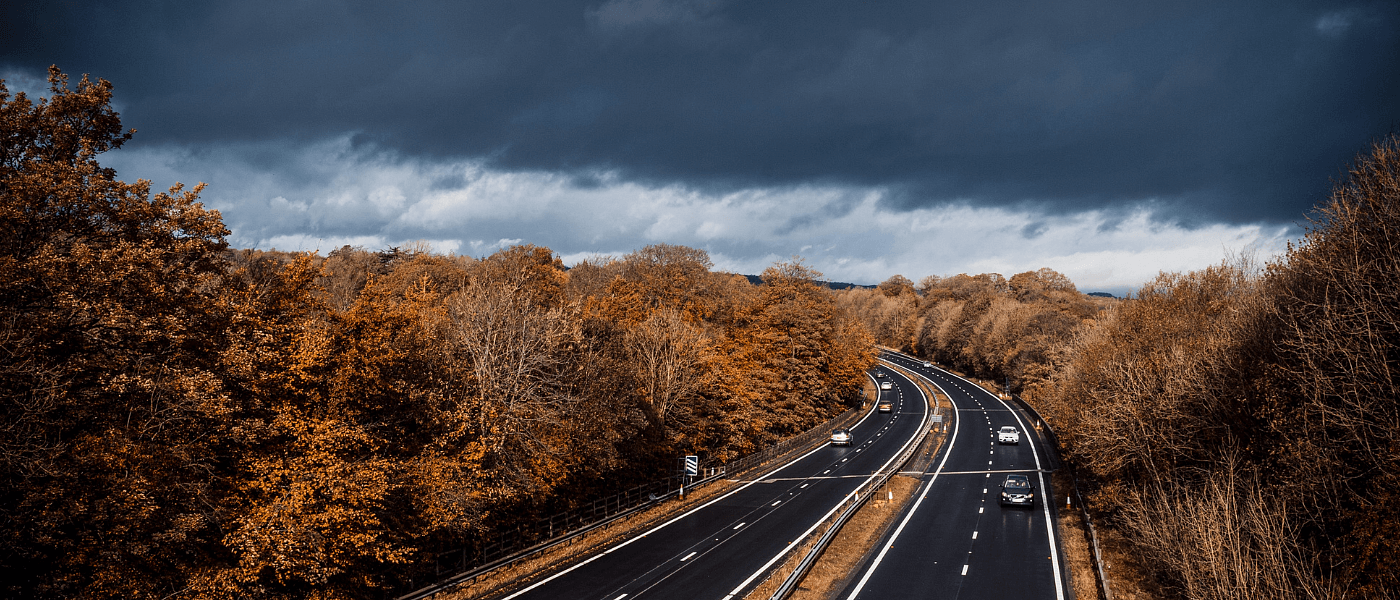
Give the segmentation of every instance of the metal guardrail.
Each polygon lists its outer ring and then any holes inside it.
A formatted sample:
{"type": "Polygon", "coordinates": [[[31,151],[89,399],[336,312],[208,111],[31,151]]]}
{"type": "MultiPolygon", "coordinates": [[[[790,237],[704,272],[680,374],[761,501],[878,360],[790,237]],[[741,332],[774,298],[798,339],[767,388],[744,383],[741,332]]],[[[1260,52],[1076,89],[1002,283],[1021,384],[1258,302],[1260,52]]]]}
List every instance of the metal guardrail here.
{"type": "MultiPolygon", "coordinates": [[[[1097,576],[1098,590],[1104,600],[1112,600],[1111,589],[1107,579],[1099,543],[1094,525],[1079,490],[1077,475],[1072,467],[1069,471],[1075,499],[1088,530],[1092,549],[1091,560],[1097,576]]],[[[1056,461],[1058,462],[1060,444],[1058,436],[1054,430],[1036,409],[1019,396],[1013,394],[1012,399],[1024,410],[1034,417],[1044,428],[1049,433],[1048,438],[1055,450],[1056,461]]]]}
{"type": "MultiPolygon", "coordinates": [[[[536,556],[559,546],[573,543],[598,530],[650,508],[681,493],[679,485],[674,490],[668,485],[675,477],[632,488],[623,493],[598,499],[577,509],[556,515],[535,524],[538,529],[542,524],[552,534],[558,521],[560,528],[567,528],[572,522],[576,528],[516,552],[495,551],[496,558],[488,561],[490,545],[481,552],[483,564],[445,576],[438,576],[434,583],[397,597],[396,600],[418,600],[476,580],[497,570],[536,556]],[[584,518],[585,510],[596,519],[578,525],[584,518]],[[653,488],[663,485],[665,489],[658,495],[653,488]]],[[[864,406],[851,409],[799,434],[719,466],[706,469],[711,475],[684,486],[686,494],[720,479],[740,475],[800,448],[806,448],[818,440],[827,440],[831,429],[848,422],[863,412],[864,406]]],[[[498,548],[508,547],[504,539],[493,545],[498,548]]],[[[465,569],[466,558],[464,554],[461,563],[465,569]]],[[[444,554],[450,555],[459,552],[455,550],[444,554]]]]}
{"type": "MultiPolygon", "coordinates": [[[[793,572],[789,574],[770,597],[770,600],[786,600],[797,588],[803,579],[843,527],[860,509],[870,498],[883,489],[890,478],[901,470],[923,444],[930,430],[933,415],[937,412],[936,395],[920,426],[920,432],[916,439],[908,443],[897,459],[891,462],[885,471],[879,475],[879,480],[863,492],[854,492],[846,497],[842,502],[850,502],[802,559],[793,572]]],[[[881,359],[893,368],[902,371],[907,370],[890,361],[881,359]]],[[[913,374],[909,377],[918,385],[918,374],[913,374]]]]}

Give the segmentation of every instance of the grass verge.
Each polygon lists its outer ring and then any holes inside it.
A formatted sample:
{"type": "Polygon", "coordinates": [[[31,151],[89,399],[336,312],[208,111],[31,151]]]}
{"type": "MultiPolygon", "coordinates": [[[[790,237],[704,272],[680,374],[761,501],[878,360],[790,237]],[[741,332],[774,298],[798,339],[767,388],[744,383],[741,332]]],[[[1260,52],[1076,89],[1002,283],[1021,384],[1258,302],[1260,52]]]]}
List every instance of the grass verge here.
{"type": "Polygon", "coordinates": [[[1073,482],[1065,471],[1061,470],[1052,474],[1052,479],[1056,493],[1054,500],[1058,503],[1059,509],[1058,535],[1064,555],[1065,566],[1075,598],[1079,600],[1089,600],[1102,597],[1098,589],[1097,577],[1092,560],[1092,551],[1089,540],[1089,533],[1079,507],[1065,501],[1073,495],[1073,482]]]}
{"type": "Polygon", "coordinates": [[[871,500],[845,525],[798,587],[792,598],[796,600],[822,600],[830,597],[843,589],[864,557],[879,541],[912,499],[919,488],[921,478],[904,475],[896,475],[890,479],[884,489],[871,500]]]}
{"type": "Polygon", "coordinates": [[[1102,519],[1095,519],[1095,528],[1099,538],[1101,554],[1113,600],[1156,600],[1167,597],[1142,564],[1130,541],[1118,530],[1102,519]]]}

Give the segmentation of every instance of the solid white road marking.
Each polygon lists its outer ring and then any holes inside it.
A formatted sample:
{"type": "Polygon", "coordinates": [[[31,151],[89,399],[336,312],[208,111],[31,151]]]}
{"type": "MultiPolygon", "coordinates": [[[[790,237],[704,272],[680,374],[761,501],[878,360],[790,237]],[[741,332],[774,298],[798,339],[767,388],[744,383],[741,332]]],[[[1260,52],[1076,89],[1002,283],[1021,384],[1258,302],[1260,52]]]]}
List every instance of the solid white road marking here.
{"type": "MultiPolygon", "coordinates": [[[[948,447],[944,453],[944,457],[930,479],[924,486],[923,491],[889,539],[889,542],[876,557],[846,600],[854,600],[869,580],[895,542],[926,498],[929,491],[943,470],[955,444],[960,426],[961,419],[956,419],[954,423],[953,435],[947,439],[948,447]]],[[[936,383],[928,381],[946,395],[946,391],[936,383]]]]}
{"type": "MultiPolygon", "coordinates": [[[[1053,523],[1049,511],[1049,503],[1042,501],[1042,507],[1045,518],[1055,582],[1057,600],[1064,600],[1065,596],[1063,579],[1058,559],[1058,551],[1053,523]]],[[[1043,493],[1044,487],[1044,478],[1040,460],[1033,440],[1031,446],[1036,465],[1038,479],[1043,493]]],[[[1001,397],[996,398],[1015,418],[1023,431],[1028,431],[1018,412],[1014,410],[1001,397]]]]}
{"type": "Polygon", "coordinates": [[[637,536],[623,542],[601,553],[595,555],[569,568],[554,574],[528,587],[506,597],[501,600],[512,600],[590,563],[600,558],[666,527],[699,511],[725,499],[781,470],[806,458],[826,448],[826,445],[820,445],[810,451],[797,457],[792,460],[777,467],[752,481],[714,499],[677,516],[637,536]]]}
{"type": "MultiPolygon", "coordinates": [[[[777,554],[722,599],[728,600],[738,594],[755,579],[766,572],[776,562],[788,553],[794,546],[790,543],[786,548],[777,554]]],[[[798,536],[798,540],[804,539],[829,518],[854,494],[858,493],[861,488],[873,481],[875,476],[873,472],[869,479],[844,498],[825,515],[815,523],[805,532],[798,536]]],[[[885,468],[903,453],[903,447],[883,465],[874,472],[877,473],[885,468]]],[[[904,447],[913,442],[915,438],[911,437],[904,447]]],[[[926,400],[925,418],[929,408],[926,400]]],[[[921,397],[924,394],[920,390],[921,397]]]]}

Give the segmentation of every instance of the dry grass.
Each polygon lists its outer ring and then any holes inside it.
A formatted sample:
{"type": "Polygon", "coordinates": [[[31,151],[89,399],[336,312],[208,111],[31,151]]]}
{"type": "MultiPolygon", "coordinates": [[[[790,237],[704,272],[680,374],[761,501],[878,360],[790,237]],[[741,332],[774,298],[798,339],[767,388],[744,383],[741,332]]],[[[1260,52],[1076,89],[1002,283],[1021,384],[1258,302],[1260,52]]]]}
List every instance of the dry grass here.
{"type": "Polygon", "coordinates": [[[1088,600],[1101,597],[1098,590],[1097,577],[1092,560],[1092,552],[1088,530],[1078,506],[1066,504],[1066,498],[1072,496],[1073,484],[1065,472],[1059,471],[1052,475],[1059,511],[1058,535],[1064,555],[1065,566],[1075,597],[1079,600],[1088,600]]]}
{"type": "Polygon", "coordinates": [[[1157,600],[1164,597],[1156,584],[1152,581],[1132,544],[1117,530],[1097,520],[1095,524],[1111,593],[1114,600],[1157,600]]]}
{"type": "Polygon", "coordinates": [[[824,599],[840,591],[864,556],[872,549],[900,514],[919,488],[921,479],[898,474],[889,480],[884,490],[866,504],[841,530],[799,586],[792,598],[799,600],[817,600],[824,599]]]}
{"type": "Polygon", "coordinates": [[[771,597],[777,589],[796,568],[802,559],[815,545],[826,530],[823,529],[812,534],[796,548],[792,550],[778,567],[769,573],[767,577],[756,587],[744,596],[742,600],[763,600],[771,597]]]}

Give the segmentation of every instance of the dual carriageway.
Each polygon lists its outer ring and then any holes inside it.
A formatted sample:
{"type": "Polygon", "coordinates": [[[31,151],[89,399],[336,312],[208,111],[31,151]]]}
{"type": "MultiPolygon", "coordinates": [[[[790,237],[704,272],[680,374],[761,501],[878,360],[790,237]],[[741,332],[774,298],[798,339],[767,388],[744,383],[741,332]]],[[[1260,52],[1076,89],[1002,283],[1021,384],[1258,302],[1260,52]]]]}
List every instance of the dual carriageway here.
{"type": "MultiPolygon", "coordinates": [[[[1012,597],[1065,599],[1067,593],[1055,524],[1054,494],[1045,470],[1047,458],[1044,442],[1015,407],[957,376],[904,355],[886,352],[880,359],[921,376],[953,402],[949,434],[927,471],[902,473],[922,478],[915,499],[834,597],[845,600],[913,598],[977,598],[1012,597]],[[1029,475],[1039,497],[1033,509],[998,506],[999,482],[1012,473],[1029,475]],[[1023,432],[1020,445],[997,445],[995,431],[1008,424],[1023,432]]],[[[733,600],[744,597],[806,538],[845,505],[850,496],[873,485],[877,477],[918,440],[933,401],[899,371],[882,364],[877,367],[895,386],[877,398],[894,402],[891,413],[877,413],[878,400],[851,429],[855,442],[845,448],[825,444],[739,484],[732,490],[651,529],[564,568],[524,588],[496,597],[500,600],[638,600],[733,600]]]]}

